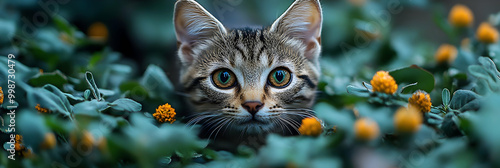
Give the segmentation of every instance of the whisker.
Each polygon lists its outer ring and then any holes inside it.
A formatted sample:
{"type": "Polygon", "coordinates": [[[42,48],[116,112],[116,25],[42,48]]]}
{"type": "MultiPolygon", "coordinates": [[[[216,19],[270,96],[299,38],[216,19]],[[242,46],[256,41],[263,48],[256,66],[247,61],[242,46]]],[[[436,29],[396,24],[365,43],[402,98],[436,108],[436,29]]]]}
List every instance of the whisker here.
{"type": "Polygon", "coordinates": [[[222,117],[221,120],[218,120],[217,124],[214,124],[218,126],[217,127],[211,131],[210,136],[209,134],[209,139],[211,139],[212,134],[216,132],[216,131],[224,125],[221,123],[224,123],[228,120],[230,119],[228,118],[222,117]]]}

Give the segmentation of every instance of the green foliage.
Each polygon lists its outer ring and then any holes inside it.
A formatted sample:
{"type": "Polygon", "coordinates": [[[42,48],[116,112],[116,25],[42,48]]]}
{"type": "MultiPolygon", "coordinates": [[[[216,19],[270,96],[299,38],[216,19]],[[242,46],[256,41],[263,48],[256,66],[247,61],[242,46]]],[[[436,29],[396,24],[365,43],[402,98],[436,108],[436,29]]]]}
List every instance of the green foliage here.
{"type": "MultiPolygon", "coordinates": [[[[369,1],[359,6],[345,1],[321,1],[324,17],[322,38],[321,77],[319,82],[317,103],[311,108],[322,122],[324,132],[318,137],[276,135],[249,137],[237,149],[226,151],[212,148],[208,140],[198,138],[199,128],[186,126],[183,114],[189,110],[176,86],[177,81],[174,70],[180,67],[175,63],[176,45],[172,15],[173,1],[124,1],[117,4],[104,1],[93,4],[77,1],[60,6],[59,11],[47,16],[47,23],[42,26],[34,25],[33,33],[26,32],[22,18],[34,11],[43,11],[34,8],[38,1],[25,0],[0,2],[0,17],[0,83],[4,96],[4,102],[0,108],[2,119],[0,137],[4,150],[0,152],[0,167],[235,167],[492,167],[499,167],[500,145],[498,101],[500,103],[500,75],[499,68],[500,43],[483,44],[476,40],[473,27],[458,29],[449,24],[441,3],[424,0],[401,1],[398,5],[389,0],[369,1]],[[398,26],[393,22],[403,10],[416,8],[432,14],[432,20],[447,37],[441,40],[455,45],[458,51],[456,59],[447,64],[437,64],[433,56],[438,44],[423,38],[421,29],[398,26]],[[423,122],[415,133],[398,133],[394,115],[399,108],[408,106],[410,97],[418,90],[429,93],[432,105],[430,111],[421,113],[423,122]],[[18,151],[15,161],[8,159],[10,134],[9,127],[11,105],[16,105],[16,133],[23,136],[23,145],[33,154],[30,158],[18,151]],[[387,70],[399,86],[395,94],[374,92],[369,81],[378,70],[387,70]],[[379,136],[369,141],[359,139],[354,124],[359,118],[368,118],[378,124],[379,136]],[[109,41],[97,41],[86,35],[83,30],[97,20],[105,22],[109,29],[109,41]],[[152,115],[158,106],[170,103],[178,115],[174,124],[157,122],[152,115]],[[9,54],[16,55],[11,61],[15,61],[15,99],[11,103],[8,98],[9,54]],[[55,146],[49,149],[42,147],[48,134],[55,134],[55,146]],[[88,12],[88,8],[110,6],[108,13],[88,12]],[[126,21],[120,20],[122,9],[127,9],[126,21]],[[463,38],[469,39],[469,43],[457,46],[463,38]],[[256,141],[266,141],[265,145],[255,147],[256,141]],[[125,27],[118,22],[126,22],[125,27]]],[[[252,1],[199,1],[224,23],[233,21],[247,12],[252,19],[270,24],[278,17],[276,9],[287,9],[289,1],[271,1],[264,3],[252,1]],[[252,6],[233,16],[226,11],[252,6]]],[[[499,28],[500,12],[490,16],[490,22],[499,28]]],[[[487,18],[475,18],[479,23],[487,18]]]]}

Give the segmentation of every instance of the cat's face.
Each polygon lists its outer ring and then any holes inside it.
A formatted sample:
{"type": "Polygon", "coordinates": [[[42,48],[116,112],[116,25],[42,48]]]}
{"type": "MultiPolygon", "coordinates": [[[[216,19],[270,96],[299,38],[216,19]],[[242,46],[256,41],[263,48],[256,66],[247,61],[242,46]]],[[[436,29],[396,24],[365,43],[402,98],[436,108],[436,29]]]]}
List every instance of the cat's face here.
{"type": "Polygon", "coordinates": [[[320,73],[318,59],[320,51],[321,9],[317,0],[298,0],[279,18],[275,21],[271,27],[263,29],[238,29],[228,30],[216,19],[194,1],[188,0],[181,0],[176,3],[174,18],[177,38],[180,45],[178,53],[183,66],[181,74],[181,81],[190,100],[197,112],[192,122],[199,122],[213,132],[228,128],[232,130],[252,134],[263,132],[271,132],[296,134],[301,118],[312,116],[310,108],[316,95],[315,91],[320,73]]]}

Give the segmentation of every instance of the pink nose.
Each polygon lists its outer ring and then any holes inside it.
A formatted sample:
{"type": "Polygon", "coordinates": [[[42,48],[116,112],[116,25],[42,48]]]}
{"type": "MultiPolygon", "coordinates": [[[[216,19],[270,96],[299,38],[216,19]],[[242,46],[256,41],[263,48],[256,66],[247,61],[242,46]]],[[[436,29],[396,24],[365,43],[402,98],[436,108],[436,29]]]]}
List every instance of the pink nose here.
{"type": "Polygon", "coordinates": [[[242,105],[250,114],[254,115],[262,108],[264,104],[258,101],[249,101],[242,104],[242,105]]]}

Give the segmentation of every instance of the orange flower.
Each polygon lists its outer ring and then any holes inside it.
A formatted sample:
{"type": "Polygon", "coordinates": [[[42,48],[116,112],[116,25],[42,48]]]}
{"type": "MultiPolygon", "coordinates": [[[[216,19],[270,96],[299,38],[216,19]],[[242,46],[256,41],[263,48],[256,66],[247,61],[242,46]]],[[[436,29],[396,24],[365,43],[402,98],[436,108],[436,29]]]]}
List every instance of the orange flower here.
{"type": "Polygon", "coordinates": [[[44,149],[51,149],[55,147],[57,143],[55,135],[52,133],[46,133],[43,141],[41,144],[41,148],[44,149]]]}
{"type": "Polygon", "coordinates": [[[449,14],[449,18],[448,19],[451,24],[456,27],[467,27],[471,25],[472,25],[474,18],[473,14],[470,9],[466,6],[461,4],[456,4],[458,5],[453,6],[449,14]]]}
{"type": "Polygon", "coordinates": [[[432,105],[430,96],[424,91],[420,91],[420,90],[416,92],[408,99],[409,105],[409,107],[414,107],[422,112],[429,112],[431,108],[432,105]]]}
{"type": "Polygon", "coordinates": [[[104,24],[100,22],[96,22],[91,25],[90,26],[87,33],[90,39],[97,41],[106,41],[108,37],[108,30],[105,24],[104,24]]]}
{"type": "Polygon", "coordinates": [[[486,44],[496,43],[498,41],[499,35],[498,30],[490,24],[486,22],[482,22],[484,23],[481,23],[478,29],[477,28],[476,36],[479,41],[486,44]]]}
{"type": "Polygon", "coordinates": [[[4,95],[1,87],[0,88],[0,104],[3,104],[4,99],[4,95]]]}
{"type": "Polygon", "coordinates": [[[451,63],[455,60],[456,57],[458,52],[455,46],[447,44],[442,44],[438,49],[435,54],[435,58],[438,63],[442,63],[446,62],[451,63]]]}
{"type": "Polygon", "coordinates": [[[363,119],[358,119],[354,124],[355,137],[361,140],[372,140],[378,137],[380,132],[379,129],[378,124],[374,121],[368,118],[361,118],[363,119]]]}
{"type": "Polygon", "coordinates": [[[80,145],[82,145],[86,148],[92,148],[94,145],[94,136],[89,132],[85,130],[82,132],[72,132],[70,135],[69,139],[70,143],[73,148],[79,148],[80,145]]]}
{"type": "Polygon", "coordinates": [[[419,110],[413,107],[408,108],[408,109],[404,107],[400,107],[396,112],[394,116],[394,123],[395,129],[399,132],[406,133],[410,133],[418,131],[422,122],[423,118],[421,112],[420,114],[419,110]]]}
{"type": "Polygon", "coordinates": [[[17,134],[15,137],[15,149],[16,151],[20,151],[25,149],[24,145],[22,144],[23,140],[23,137],[22,136],[17,134]]]}
{"type": "Polygon", "coordinates": [[[41,107],[40,104],[37,104],[35,108],[36,108],[36,110],[42,113],[46,113],[50,112],[50,110],[46,108],[41,107]]]}
{"type": "Polygon", "coordinates": [[[393,77],[389,75],[389,73],[385,71],[378,71],[373,77],[371,81],[370,82],[373,88],[373,91],[378,92],[389,94],[394,94],[397,90],[398,86],[395,81],[393,77]]]}
{"type": "Polygon", "coordinates": [[[172,124],[175,120],[176,122],[175,116],[176,114],[175,109],[171,107],[172,106],[167,103],[163,105],[161,105],[157,108],[155,114],[154,112],[153,116],[157,121],[162,123],[166,122],[170,122],[172,124]]]}
{"type": "Polygon", "coordinates": [[[302,135],[315,136],[319,136],[322,132],[323,131],[321,123],[315,118],[314,117],[310,117],[308,118],[304,118],[302,121],[302,123],[299,129],[298,129],[301,134],[302,135]]]}

